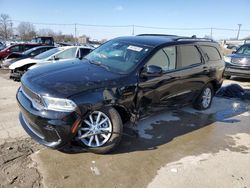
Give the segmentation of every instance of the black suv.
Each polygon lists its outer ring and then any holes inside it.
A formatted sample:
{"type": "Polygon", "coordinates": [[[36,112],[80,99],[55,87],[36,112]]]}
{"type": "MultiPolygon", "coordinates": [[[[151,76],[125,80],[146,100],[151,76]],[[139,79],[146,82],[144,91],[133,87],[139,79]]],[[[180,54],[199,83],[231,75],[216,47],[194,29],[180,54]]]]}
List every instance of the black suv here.
{"type": "Polygon", "coordinates": [[[139,35],[141,36],[120,37],[107,42],[87,55],[84,59],[73,60],[63,63],[55,63],[31,70],[24,74],[21,80],[22,84],[17,93],[17,98],[21,111],[19,119],[23,127],[30,136],[40,143],[52,148],[60,149],[72,141],[77,142],[88,150],[97,153],[105,153],[110,151],[118,145],[123,134],[123,124],[129,120],[135,122],[140,118],[159,110],[182,106],[191,103],[196,108],[202,110],[209,108],[214,94],[222,84],[222,77],[225,65],[218,44],[208,39],[203,39],[163,35],[139,35]]]}

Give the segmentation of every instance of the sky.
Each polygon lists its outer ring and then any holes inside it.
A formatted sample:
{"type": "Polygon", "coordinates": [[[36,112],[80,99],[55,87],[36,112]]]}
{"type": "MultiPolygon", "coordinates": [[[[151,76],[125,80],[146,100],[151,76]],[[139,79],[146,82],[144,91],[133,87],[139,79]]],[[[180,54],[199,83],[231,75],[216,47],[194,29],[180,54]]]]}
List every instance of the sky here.
{"type": "Polygon", "coordinates": [[[225,39],[235,37],[237,34],[238,24],[242,24],[240,38],[250,36],[250,24],[249,20],[250,10],[250,0],[205,0],[150,0],[79,0],[0,0],[0,14],[4,13],[9,15],[13,21],[14,27],[18,25],[19,21],[26,21],[34,23],[36,29],[45,28],[49,28],[67,34],[75,34],[75,25],[55,25],[37,24],[40,23],[72,24],[85,24],[76,26],[76,35],[79,36],[85,34],[89,36],[93,39],[108,39],[119,36],[129,35],[133,35],[133,29],[132,25],[135,25],[134,30],[134,34],[146,33],[155,33],[174,34],[186,36],[196,35],[203,38],[206,35],[210,36],[212,27],[212,35],[214,39],[225,39]],[[160,27],[169,29],[159,29],[136,27],[139,26],[160,27]],[[98,25],[116,26],[123,26],[121,27],[103,27],[98,25]],[[235,29],[233,30],[219,30],[215,28],[235,29]],[[85,25],[97,25],[99,26],[87,26],[85,25]]]}

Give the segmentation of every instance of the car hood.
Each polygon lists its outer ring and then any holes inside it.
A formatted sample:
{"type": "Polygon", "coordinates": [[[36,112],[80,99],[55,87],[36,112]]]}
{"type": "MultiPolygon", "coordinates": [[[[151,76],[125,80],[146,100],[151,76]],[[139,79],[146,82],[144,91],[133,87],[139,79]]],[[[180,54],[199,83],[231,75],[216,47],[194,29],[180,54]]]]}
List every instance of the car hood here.
{"type": "Polygon", "coordinates": [[[250,55],[240,54],[235,53],[233,54],[228,55],[228,57],[235,58],[249,58],[250,60],[250,55]]]}
{"type": "Polygon", "coordinates": [[[46,65],[30,70],[24,74],[21,81],[27,87],[36,93],[43,95],[48,95],[53,97],[66,98],[79,93],[90,90],[107,87],[111,87],[120,83],[124,76],[117,73],[113,73],[100,66],[88,63],[88,60],[75,60],[62,63],[59,62],[46,65]]]}
{"type": "Polygon", "coordinates": [[[238,64],[244,66],[250,66],[250,55],[238,54],[232,54],[227,57],[231,57],[231,63],[238,64]]]}
{"type": "Polygon", "coordinates": [[[17,68],[21,67],[25,65],[33,63],[38,63],[42,61],[40,59],[26,58],[27,59],[23,59],[15,62],[9,66],[9,69],[13,70],[17,68]]]}

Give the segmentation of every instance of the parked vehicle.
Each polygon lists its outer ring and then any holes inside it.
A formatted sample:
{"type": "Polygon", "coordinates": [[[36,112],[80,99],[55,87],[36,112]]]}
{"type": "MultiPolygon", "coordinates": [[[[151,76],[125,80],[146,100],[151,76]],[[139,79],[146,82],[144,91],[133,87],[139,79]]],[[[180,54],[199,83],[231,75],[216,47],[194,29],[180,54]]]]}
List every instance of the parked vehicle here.
{"type": "Polygon", "coordinates": [[[4,43],[2,42],[0,42],[0,50],[4,49],[6,47],[4,43]]]}
{"type": "Polygon", "coordinates": [[[24,74],[21,80],[22,84],[17,93],[17,98],[21,111],[19,118],[23,127],[30,136],[38,142],[52,148],[59,149],[72,142],[72,140],[77,142],[87,150],[97,153],[107,153],[114,149],[119,143],[123,134],[123,124],[127,121],[135,122],[139,119],[158,111],[182,106],[190,103],[200,110],[204,110],[210,107],[215,92],[220,88],[225,64],[220,51],[218,44],[210,40],[175,36],[139,35],[141,36],[122,37],[111,40],[93,51],[84,58],[61,64],[55,63],[31,70],[24,74]]]}
{"type": "Polygon", "coordinates": [[[69,46],[65,47],[60,47],[49,50],[38,55],[32,58],[28,58],[20,60],[10,65],[9,68],[11,70],[10,75],[10,79],[12,79],[16,81],[19,81],[22,76],[28,69],[29,68],[34,65],[38,66],[39,63],[39,65],[46,64],[56,62],[60,62],[66,59],[70,59],[79,58],[83,57],[90,52],[93,48],[77,46],[69,46]]]}
{"type": "Polygon", "coordinates": [[[35,47],[28,50],[22,53],[12,52],[14,53],[12,53],[4,59],[2,64],[1,68],[8,69],[11,64],[17,61],[31,57],[33,57],[42,53],[53,48],[56,48],[53,46],[37,46],[39,47],[35,47]]]}
{"type": "Polygon", "coordinates": [[[41,44],[16,44],[12,45],[8,47],[7,47],[0,51],[0,59],[2,59],[6,57],[12,53],[14,52],[18,52],[20,53],[32,48],[39,46],[41,46],[41,44]]]}
{"type": "Polygon", "coordinates": [[[54,46],[54,41],[53,37],[49,37],[39,36],[41,37],[37,37],[33,38],[31,42],[45,45],[50,45],[54,46]]]}
{"type": "Polygon", "coordinates": [[[233,76],[238,76],[244,78],[250,78],[250,44],[244,44],[246,45],[242,45],[237,51],[232,54],[225,57],[226,66],[224,74],[225,78],[230,79],[232,75],[233,76]]]}

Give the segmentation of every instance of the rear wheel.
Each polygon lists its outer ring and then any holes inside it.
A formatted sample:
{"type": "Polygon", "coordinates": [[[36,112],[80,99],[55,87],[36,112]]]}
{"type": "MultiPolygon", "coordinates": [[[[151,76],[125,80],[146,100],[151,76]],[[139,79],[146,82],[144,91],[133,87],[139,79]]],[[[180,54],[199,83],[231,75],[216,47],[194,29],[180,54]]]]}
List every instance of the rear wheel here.
{"type": "Polygon", "coordinates": [[[78,131],[77,137],[79,138],[79,143],[89,151],[95,153],[101,153],[99,154],[107,153],[113,150],[119,143],[121,139],[123,130],[123,126],[121,118],[118,112],[113,108],[108,107],[110,108],[104,108],[100,110],[92,112],[83,122],[81,126],[78,131]]]}
{"type": "Polygon", "coordinates": [[[201,93],[197,99],[196,100],[194,104],[194,108],[195,108],[199,110],[203,110],[208,109],[211,105],[214,94],[213,86],[210,83],[206,85],[203,89],[201,93]]]}

